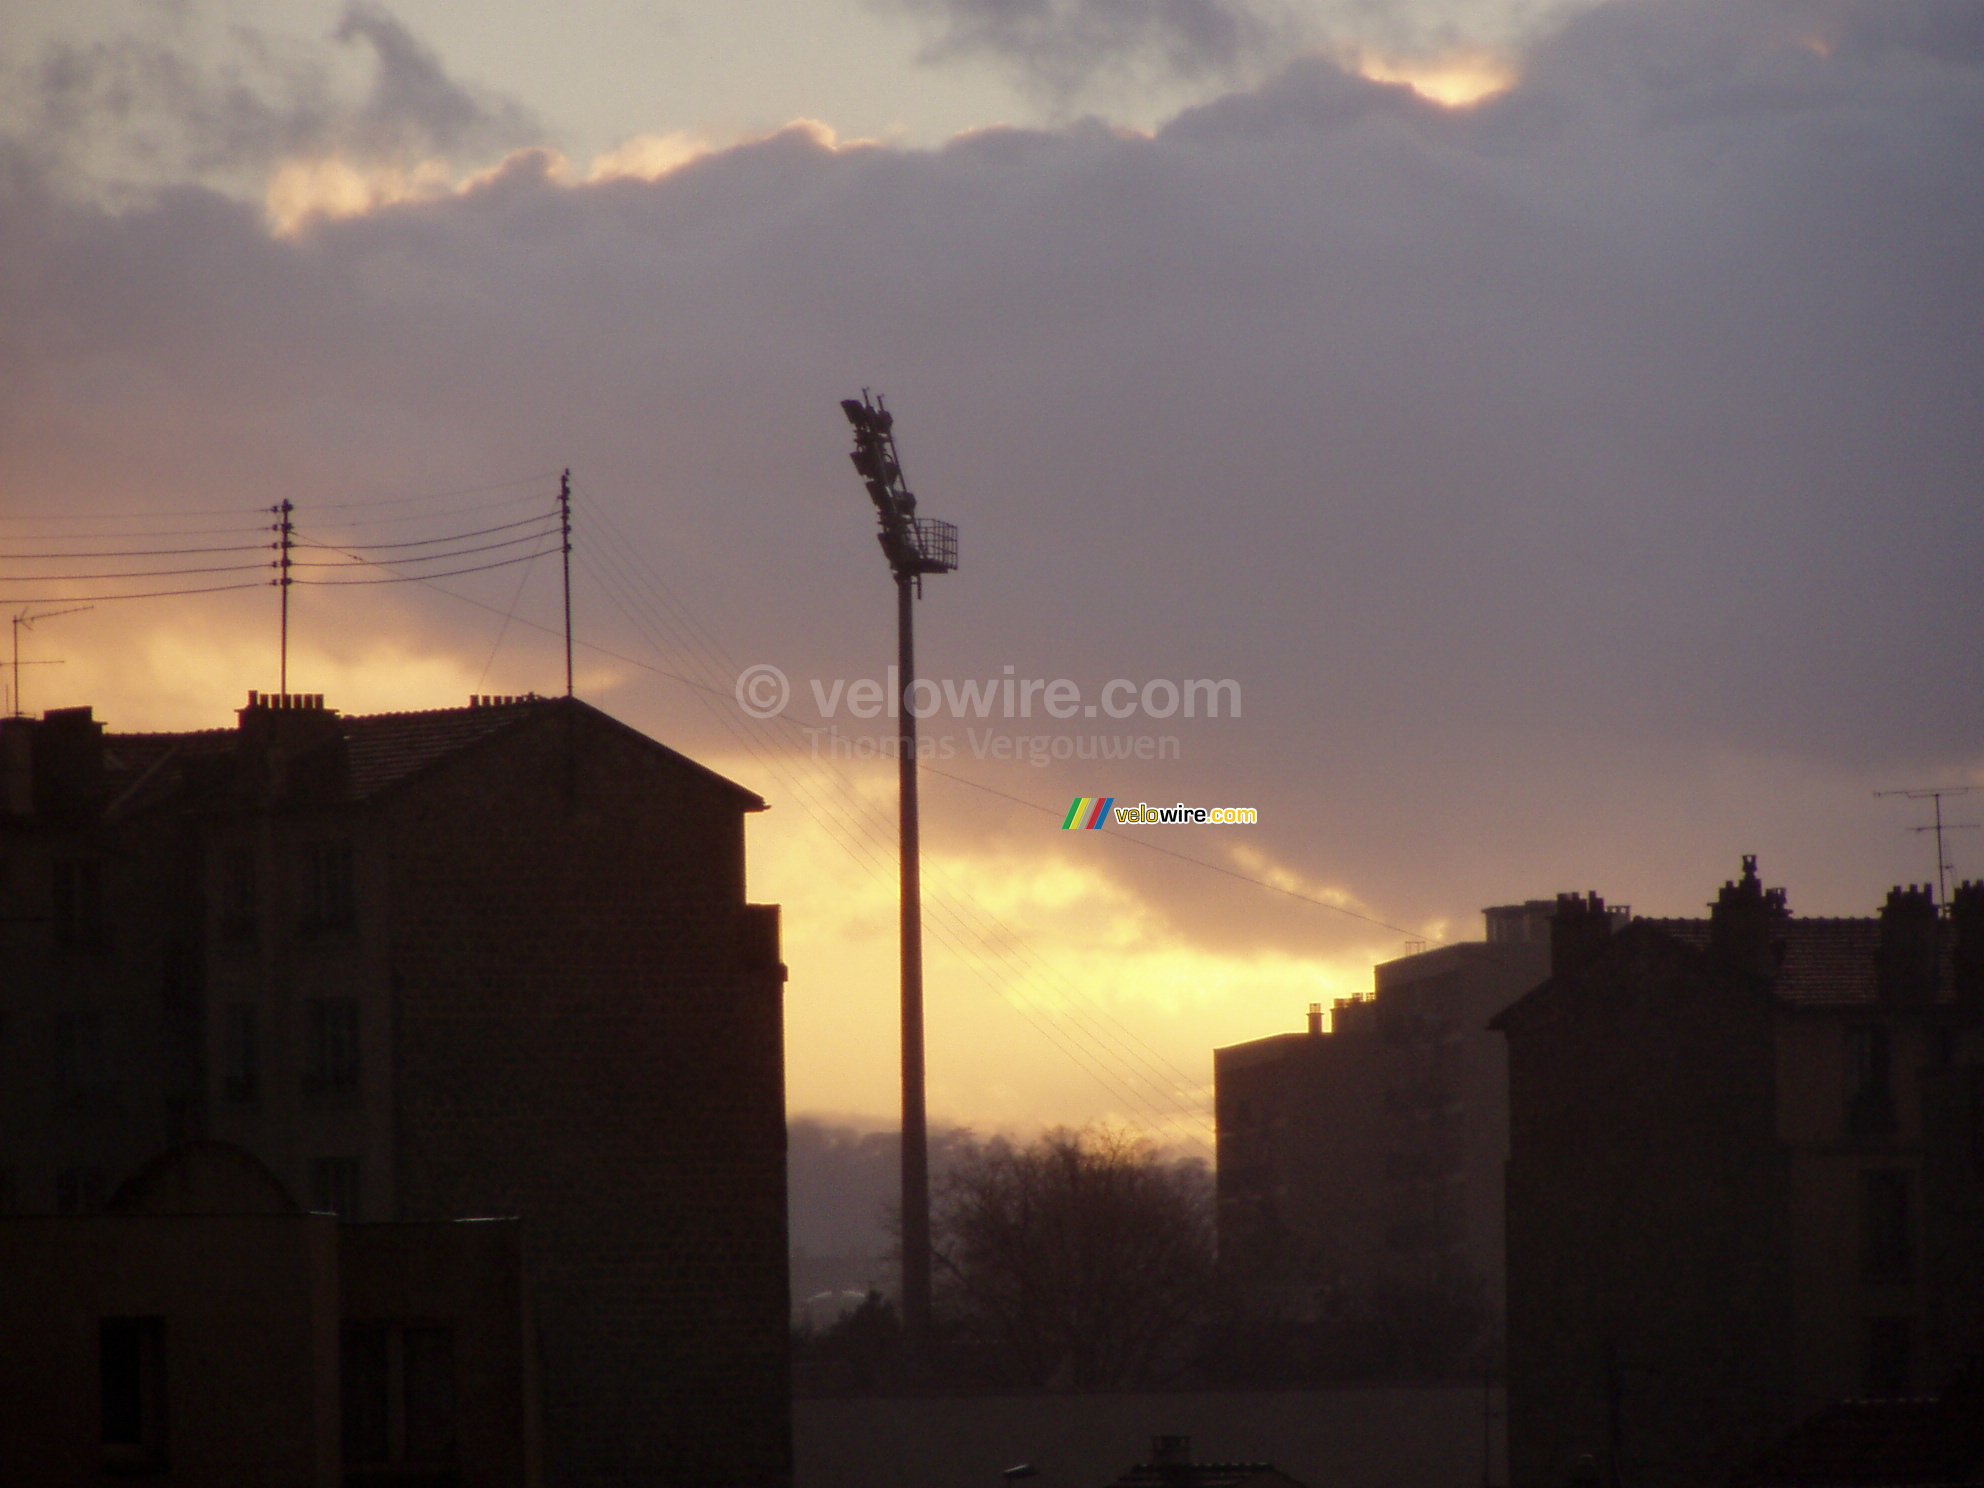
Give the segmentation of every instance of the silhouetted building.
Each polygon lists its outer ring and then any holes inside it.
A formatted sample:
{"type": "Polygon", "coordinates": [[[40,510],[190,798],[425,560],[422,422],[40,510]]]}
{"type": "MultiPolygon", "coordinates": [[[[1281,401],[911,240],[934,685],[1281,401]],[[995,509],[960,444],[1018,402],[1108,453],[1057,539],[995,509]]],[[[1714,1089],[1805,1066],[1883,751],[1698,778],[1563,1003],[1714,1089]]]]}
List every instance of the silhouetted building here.
{"type": "Polygon", "coordinates": [[[1378,965],[1372,997],[1338,1000],[1325,1030],[1322,1008],[1311,1007],[1308,1029],[1215,1050],[1219,1238],[1221,1269],[1249,1293],[1256,1307],[1291,1320],[1339,1320],[1319,1367],[1352,1373],[1451,1372],[1478,1342],[1502,1310],[1502,1172],[1507,1153],[1506,1055],[1486,1021],[1547,975],[1549,901],[1485,910],[1487,940],[1447,945],[1378,965]]]}
{"type": "Polygon", "coordinates": [[[165,1154],[137,1174],[98,1215],[0,1218],[0,1269],[7,1302],[0,1315],[0,1479],[14,1488],[61,1488],[123,1475],[208,1488],[315,1488],[343,1481],[406,1488],[472,1484],[496,1488],[533,1488],[541,1482],[534,1344],[523,1287],[518,1220],[350,1224],[300,1210],[282,1185],[251,1155],[221,1143],[192,1143],[165,1154]]]}
{"type": "Polygon", "coordinates": [[[1553,923],[1551,978],[1494,1020],[1508,1038],[1512,1131],[1508,1177],[1510,1462],[1516,1488],[1555,1488],[1588,1456],[1610,1482],[1653,1488],[1724,1480],[1799,1421],[1840,1398],[1932,1395],[1984,1338],[1979,1272],[1984,1249],[1984,933],[1984,885],[1963,885],[1943,919],[1926,889],[1894,890],[1878,919],[1793,919],[1781,890],[1764,891],[1747,857],[1741,881],[1725,884],[1707,920],[1634,920],[1619,928],[1598,897],[1561,896],[1553,923]]]}
{"type": "Polygon", "coordinates": [[[744,817],[760,798],[580,702],[510,698],[461,709],[344,719],[316,698],[251,696],[232,731],[108,735],[85,708],[0,724],[0,887],[5,985],[0,1010],[0,1204],[19,1213],[82,1214],[163,1148],[214,1138],[252,1152],[305,1207],[362,1222],[521,1215],[523,1252],[541,1333],[546,1474],[553,1485],[631,1481],[778,1484],[790,1478],[781,967],[776,908],[744,902],[744,817]]]}
{"type": "Polygon", "coordinates": [[[1984,1402],[1973,1379],[1964,1379],[1938,1398],[1854,1400],[1837,1402],[1800,1425],[1733,1476],[1732,1488],[1984,1488],[1984,1402]]]}

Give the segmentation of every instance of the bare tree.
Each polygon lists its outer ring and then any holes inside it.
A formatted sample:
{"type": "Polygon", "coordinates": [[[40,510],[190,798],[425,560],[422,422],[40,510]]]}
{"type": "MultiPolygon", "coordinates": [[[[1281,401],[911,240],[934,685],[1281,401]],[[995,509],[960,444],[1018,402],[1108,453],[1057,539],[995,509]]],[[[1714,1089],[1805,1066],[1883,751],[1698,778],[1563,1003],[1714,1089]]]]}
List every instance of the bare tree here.
{"type": "Polygon", "coordinates": [[[1018,1147],[1000,1138],[962,1151],[938,1186],[933,1217],[942,1302],[966,1334],[998,1352],[1008,1372],[1033,1385],[1063,1384],[1080,1389],[1121,1387],[1151,1379],[1202,1310],[1211,1286],[1214,1253],[1212,1187],[1203,1165],[1165,1161],[1145,1141],[1118,1130],[1060,1131],[1018,1147]]]}

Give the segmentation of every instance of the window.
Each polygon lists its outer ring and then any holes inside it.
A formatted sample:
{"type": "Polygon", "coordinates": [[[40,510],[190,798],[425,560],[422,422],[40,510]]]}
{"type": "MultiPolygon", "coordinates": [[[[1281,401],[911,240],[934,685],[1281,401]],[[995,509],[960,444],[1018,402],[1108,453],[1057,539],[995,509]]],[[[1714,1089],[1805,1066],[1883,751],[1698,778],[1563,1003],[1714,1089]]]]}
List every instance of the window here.
{"type": "Polygon", "coordinates": [[[100,1321],[100,1377],[102,1464],[109,1471],[157,1473],[165,1471],[164,1392],[164,1321],[155,1317],[112,1317],[100,1321]]]}
{"type": "Polygon", "coordinates": [[[1984,1173],[1984,1069],[1974,1065],[1967,1070],[1970,1157],[1973,1167],[1984,1173]]]}
{"type": "Polygon", "coordinates": [[[69,1094],[103,1091],[110,1084],[103,1015],[94,1011],[62,1013],[56,1019],[55,1077],[58,1087],[69,1094]]]}
{"type": "Polygon", "coordinates": [[[1870,1399],[1894,1399],[1909,1396],[1912,1388],[1911,1321],[1904,1317],[1879,1317],[1865,1319],[1864,1394],[1870,1399]]]}
{"type": "Polygon", "coordinates": [[[358,1000],[348,997],[311,999],[307,1004],[305,1088],[317,1091],[354,1090],[359,1084],[358,1000]]]}
{"type": "Polygon", "coordinates": [[[404,1454],[408,1462],[447,1462],[456,1456],[454,1345],[452,1329],[441,1327],[408,1327],[402,1334],[403,1367],[405,1380],[404,1425],[404,1454]]]}
{"type": "Polygon", "coordinates": [[[1863,1174],[1863,1276],[1870,1281],[1906,1280],[1913,1274],[1910,1175],[1906,1170],[1872,1170],[1863,1174]]]}
{"type": "Polygon", "coordinates": [[[59,1170],[56,1176],[57,1213],[68,1215],[94,1214],[102,1207],[105,1186],[102,1168],[85,1166],[59,1170]]]}
{"type": "Polygon", "coordinates": [[[305,894],[301,927],[307,934],[324,934],[350,931],[355,926],[355,905],[353,889],[353,854],[350,842],[321,842],[307,845],[305,860],[305,894]]]}
{"type": "Polygon", "coordinates": [[[349,1325],[344,1333],[342,1374],[343,1454],[347,1467],[450,1464],[457,1459],[455,1355],[453,1330],[444,1326],[370,1323],[349,1325]]]}
{"type": "Polygon", "coordinates": [[[1847,1130],[1854,1135],[1887,1135],[1895,1131],[1896,1117],[1891,1078],[1892,1059],[1889,1029],[1880,1025],[1862,1025],[1846,1029],[1848,1096],[1846,1119],[1847,1130]]]}
{"type": "Polygon", "coordinates": [[[227,850],[223,861],[221,934],[224,939],[238,943],[253,943],[258,933],[258,899],[254,855],[247,847],[227,850]]]}
{"type": "Polygon", "coordinates": [[[355,1157],[323,1157],[312,1160],[311,1181],[314,1212],[335,1214],[340,1220],[353,1221],[358,1218],[360,1189],[359,1176],[359,1160],[355,1157]]]}
{"type": "Polygon", "coordinates": [[[226,1007],[223,1056],[223,1099],[234,1102],[254,1101],[258,1094],[258,1041],[257,1008],[251,1004],[233,1004],[226,1007]]]}
{"type": "Polygon", "coordinates": [[[97,948],[104,944],[106,937],[99,864],[93,860],[59,860],[53,864],[52,891],[52,917],[57,945],[82,949],[97,948]]]}

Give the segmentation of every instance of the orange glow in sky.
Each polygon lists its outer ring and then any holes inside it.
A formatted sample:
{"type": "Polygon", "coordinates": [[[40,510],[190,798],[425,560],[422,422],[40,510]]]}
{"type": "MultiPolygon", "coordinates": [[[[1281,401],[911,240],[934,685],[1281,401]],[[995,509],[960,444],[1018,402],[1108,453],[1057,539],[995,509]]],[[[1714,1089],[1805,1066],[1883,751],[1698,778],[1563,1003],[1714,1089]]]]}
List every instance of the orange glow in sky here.
{"type": "Polygon", "coordinates": [[[1507,90],[1518,80],[1515,68],[1507,59],[1485,52],[1458,53],[1436,58],[1394,58],[1371,52],[1361,53],[1354,70],[1370,80],[1404,84],[1425,99],[1450,108],[1466,107],[1507,90]]]}

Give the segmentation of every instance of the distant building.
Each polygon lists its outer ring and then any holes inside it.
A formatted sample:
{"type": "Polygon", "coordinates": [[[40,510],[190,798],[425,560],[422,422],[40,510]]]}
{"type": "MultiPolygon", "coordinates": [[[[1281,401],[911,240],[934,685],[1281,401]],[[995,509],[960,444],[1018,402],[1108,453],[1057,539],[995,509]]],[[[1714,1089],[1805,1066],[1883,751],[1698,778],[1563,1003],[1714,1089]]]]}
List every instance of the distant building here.
{"type": "Polygon", "coordinates": [[[313,697],[250,697],[234,729],[178,734],[107,734],[86,707],[0,725],[0,1210],[85,1215],[161,1150],[213,1138],[251,1152],[304,1208],[369,1223],[519,1215],[528,1285],[541,1334],[546,1473],[553,1486],[637,1481],[783,1485],[790,1475],[781,967],[776,908],[745,903],[744,819],[760,798],[580,702],[505,698],[465,708],[346,719],[313,697]]]}
{"type": "Polygon", "coordinates": [[[1433,1333],[1449,1335],[1444,1357],[1426,1357],[1426,1341],[1371,1344],[1367,1361],[1338,1360],[1349,1372],[1449,1372],[1500,1316],[1503,1248],[1502,1171],[1507,1152],[1506,1054],[1487,1021],[1548,974],[1548,900],[1486,910],[1486,941],[1451,944],[1380,964],[1371,997],[1338,1000],[1328,1017],[1312,1006],[1307,1032],[1273,1036],[1215,1051],[1220,1266],[1262,1307],[1288,1318],[1365,1319],[1389,1327],[1410,1312],[1433,1333]]]}
{"type": "Polygon", "coordinates": [[[1515,1488],[1557,1488],[1589,1460],[1609,1483],[1655,1488],[1722,1481],[1823,1406],[1847,1398],[1935,1395],[1984,1340],[1984,884],[1961,886],[1943,918],[1926,889],[1895,889],[1877,919],[1796,919],[1745,858],[1742,879],[1725,885],[1706,920],[1634,920],[1621,927],[1596,897],[1561,896],[1553,922],[1550,978],[1495,1020],[1509,1047],[1512,1153],[1508,1171],[1509,1442],[1515,1488]]]}

